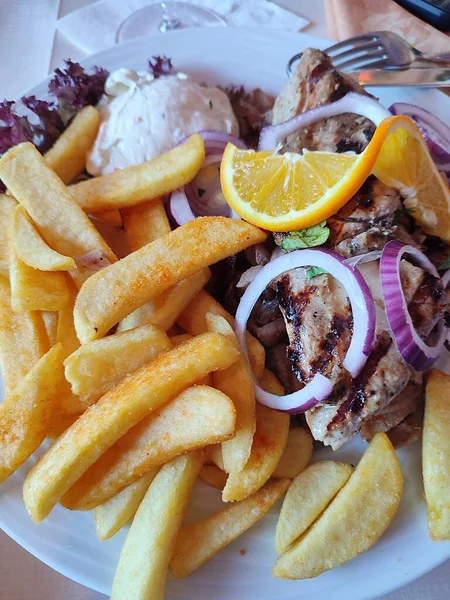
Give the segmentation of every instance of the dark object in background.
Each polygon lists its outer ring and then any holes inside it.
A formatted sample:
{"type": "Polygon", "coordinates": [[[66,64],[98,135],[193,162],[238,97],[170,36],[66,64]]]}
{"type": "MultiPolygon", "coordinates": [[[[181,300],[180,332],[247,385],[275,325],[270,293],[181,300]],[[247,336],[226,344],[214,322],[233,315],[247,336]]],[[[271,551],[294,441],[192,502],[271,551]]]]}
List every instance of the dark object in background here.
{"type": "Polygon", "coordinates": [[[450,0],[396,0],[397,3],[424,21],[442,31],[446,31],[450,30],[450,0]]]}

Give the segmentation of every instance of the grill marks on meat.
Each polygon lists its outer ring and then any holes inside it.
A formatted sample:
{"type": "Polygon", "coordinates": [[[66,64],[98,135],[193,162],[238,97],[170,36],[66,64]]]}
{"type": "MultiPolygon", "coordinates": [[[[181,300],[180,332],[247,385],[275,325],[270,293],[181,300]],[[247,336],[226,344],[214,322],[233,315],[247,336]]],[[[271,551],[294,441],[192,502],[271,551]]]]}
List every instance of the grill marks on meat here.
{"type": "Polygon", "coordinates": [[[327,222],[330,232],[329,245],[345,257],[363,254],[378,249],[383,248],[387,241],[396,237],[395,216],[402,206],[401,198],[397,191],[388,187],[371,175],[366,181],[354,197],[332,217],[327,222]]]}
{"type": "Polygon", "coordinates": [[[409,381],[411,373],[408,367],[401,358],[387,331],[377,334],[373,350],[365,366],[358,377],[349,381],[340,388],[335,388],[333,396],[329,398],[326,404],[317,407],[307,412],[306,416],[308,424],[315,438],[336,449],[351,438],[360,428],[363,421],[371,415],[385,408],[395,396],[401,392],[409,381]]]}
{"type": "MultiPolygon", "coordinates": [[[[298,64],[296,70],[288,80],[275,102],[273,110],[273,124],[278,124],[312,108],[333,102],[341,98],[351,91],[359,94],[370,95],[350,77],[335,70],[329,57],[318,49],[307,49],[298,64]]],[[[284,146],[284,151],[298,152],[304,149],[340,152],[352,151],[358,153],[362,152],[372,137],[375,127],[368,119],[351,114],[339,115],[313,125],[298,133],[289,136],[284,146]]]]}
{"type": "Polygon", "coordinates": [[[305,268],[300,268],[281,275],[277,282],[277,298],[285,320],[289,341],[287,353],[294,371],[300,381],[307,382],[318,372],[336,381],[340,379],[343,368],[341,363],[350,344],[353,322],[350,307],[345,291],[336,280],[327,274],[319,275],[308,281],[305,268]]]}

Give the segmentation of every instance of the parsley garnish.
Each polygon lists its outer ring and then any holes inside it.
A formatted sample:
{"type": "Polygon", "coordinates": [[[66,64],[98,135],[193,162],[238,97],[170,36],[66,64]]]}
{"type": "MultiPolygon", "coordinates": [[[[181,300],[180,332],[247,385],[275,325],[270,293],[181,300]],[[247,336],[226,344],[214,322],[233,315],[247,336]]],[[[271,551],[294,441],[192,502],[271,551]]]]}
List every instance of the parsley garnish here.
{"type": "Polygon", "coordinates": [[[306,274],[308,281],[309,281],[313,278],[318,275],[325,274],[328,272],[321,268],[316,266],[313,266],[308,269],[307,268],[306,274]]]}
{"type": "Polygon", "coordinates": [[[205,194],[206,190],[202,188],[198,188],[197,190],[199,197],[201,197],[205,194]]]}
{"type": "Polygon", "coordinates": [[[209,101],[209,105],[211,110],[213,109],[213,103],[210,99],[209,101]]]}
{"type": "Polygon", "coordinates": [[[290,232],[289,235],[282,240],[281,246],[284,251],[288,252],[299,249],[303,249],[316,246],[320,246],[326,242],[330,234],[330,230],[326,225],[326,221],[323,222],[308,228],[302,230],[290,232]]]}
{"type": "Polygon", "coordinates": [[[445,270],[450,268],[450,254],[445,261],[439,268],[439,270],[445,270]]]}

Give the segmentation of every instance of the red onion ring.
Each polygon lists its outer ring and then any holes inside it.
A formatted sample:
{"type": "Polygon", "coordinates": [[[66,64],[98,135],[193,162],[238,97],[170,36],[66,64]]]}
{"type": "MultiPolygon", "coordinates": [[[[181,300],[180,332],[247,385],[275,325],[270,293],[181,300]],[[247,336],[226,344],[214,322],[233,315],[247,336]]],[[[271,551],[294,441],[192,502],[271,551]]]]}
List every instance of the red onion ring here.
{"type": "Polygon", "coordinates": [[[389,110],[394,115],[401,114],[409,116],[416,124],[421,131],[439,170],[450,173],[450,128],[443,121],[433,114],[419,106],[406,103],[399,102],[393,104],[389,110]]]}
{"type": "Polygon", "coordinates": [[[438,322],[438,340],[434,346],[428,346],[415,331],[402,288],[400,273],[400,260],[405,253],[412,256],[422,269],[433,275],[434,277],[439,278],[436,268],[422,252],[413,246],[406,245],[396,240],[392,240],[385,245],[380,261],[380,274],[384,301],[387,318],[392,335],[398,349],[404,360],[417,371],[424,371],[431,367],[438,358],[445,341],[447,334],[442,317],[438,322]]]}
{"type": "MultiPolygon", "coordinates": [[[[360,273],[348,265],[340,255],[330,250],[320,249],[306,249],[294,251],[274,259],[262,268],[250,284],[242,297],[236,313],[235,328],[237,337],[247,361],[248,357],[246,338],[247,323],[253,308],[261,294],[274,279],[286,271],[305,266],[317,266],[332,274],[345,288],[349,297],[353,315],[354,330],[351,342],[343,362],[344,367],[349,371],[352,377],[356,377],[363,367],[372,349],[375,330],[375,306],[367,284],[360,273]]],[[[280,397],[264,391],[255,379],[255,391],[258,401],[272,408],[289,412],[302,412],[325,400],[330,394],[333,388],[333,382],[321,374],[316,374],[306,386],[297,392],[280,397]]]]}
{"type": "Polygon", "coordinates": [[[287,121],[280,124],[266,127],[262,129],[260,136],[258,149],[261,151],[266,150],[273,150],[290,135],[313,124],[328,118],[346,113],[351,113],[365,117],[378,126],[383,119],[390,115],[389,111],[382,107],[376,100],[364,95],[349,92],[347,95],[333,103],[323,105],[309,110],[298,115],[287,121]]]}
{"type": "Polygon", "coordinates": [[[443,284],[445,290],[447,288],[450,281],[450,269],[448,269],[444,274],[441,279],[443,284]]]}
{"type": "Polygon", "coordinates": [[[171,215],[178,225],[182,225],[186,223],[195,219],[196,217],[191,208],[187,197],[184,188],[176,190],[171,194],[169,202],[169,207],[171,215]]]}

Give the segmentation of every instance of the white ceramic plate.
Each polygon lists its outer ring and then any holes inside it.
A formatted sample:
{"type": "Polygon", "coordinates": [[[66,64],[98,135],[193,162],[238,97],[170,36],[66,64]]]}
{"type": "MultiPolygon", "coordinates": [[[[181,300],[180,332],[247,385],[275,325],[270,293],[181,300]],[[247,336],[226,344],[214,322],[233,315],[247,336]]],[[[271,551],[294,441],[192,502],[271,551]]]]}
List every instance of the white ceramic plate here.
{"type": "MultiPolygon", "coordinates": [[[[272,510],[265,519],[186,580],[178,581],[169,575],[166,600],[274,600],[331,598],[335,600],[367,600],[377,598],[427,572],[450,557],[450,543],[432,543],[428,536],[422,486],[419,445],[415,444],[399,452],[405,477],[404,496],[394,523],[373,549],[342,567],[311,580],[294,582],[272,579],[271,569],[276,557],[274,546],[274,533],[279,506],[272,510]]],[[[310,46],[325,48],[328,41],[301,34],[253,29],[212,28],[201,30],[187,30],[139,40],[109,50],[82,61],[86,66],[99,65],[111,70],[120,67],[144,69],[151,55],[164,54],[172,58],[176,68],[191,74],[201,81],[223,84],[243,84],[250,88],[258,86],[275,95],[284,83],[286,62],[294,54],[310,46]]],[[[43,523],[35,525],[28,516],[22,502],[22,482],[35,457],[0,487],[0,525],[12,538],[42,561],[68,577],[97,591],[109,594],[114,571],[125,535],[123,530],[105,544],[96,539],[91,513],[70,512],[58,505],[43,523]]],[[[378,93],[386,107],[396,100],[422,104],[444,118],[448,116],[450,101],[445,95],[434,91],[384,89],[378,93]]],[[[220,505],[220,493],[203,484],[198,484],[186,519],[193,521],[217,510],[220,505]]],[[[366,444],[357,438],[337,453],[324,449],[315,455],[315,459],[331,457],[356,463],[366,444]]],[[[31,91],[39,97],[45,97],[46,81],[31,91]]]]}

